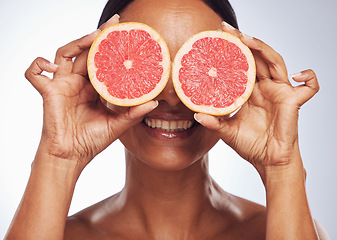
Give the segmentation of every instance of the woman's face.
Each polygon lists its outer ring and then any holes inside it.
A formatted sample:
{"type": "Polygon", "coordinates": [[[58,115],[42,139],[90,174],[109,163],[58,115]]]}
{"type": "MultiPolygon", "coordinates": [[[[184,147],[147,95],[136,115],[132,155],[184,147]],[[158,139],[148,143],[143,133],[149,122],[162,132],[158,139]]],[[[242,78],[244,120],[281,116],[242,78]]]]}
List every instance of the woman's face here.
{"type": "MultiPolygon", "coordinates": [[[[180,170],[187,167],[204,156],[215,144],[220,139],[215,134],[195,122],[193,117],[194,112],[185,107],[177,96],[173,87],[171,77],[167,85],[160,95],[155,99],[159,101],[159,106],[145,117],[144,121],[125,132],[120,138],[121,141],[132,156],[148,165],[161,170],[180,170]],[[159,128],[152,128],[155,126],[159,128]]],[[[122,12],[120,22],[141,22],[146,24],[157,30],[167,43],[171,56],[171,60],[173,60],[178,50],[186,40],[196,33],[207,30],[216,30],[221,28],[221,19],[213,10],[200,0],[135,0],[122,12]]]]}

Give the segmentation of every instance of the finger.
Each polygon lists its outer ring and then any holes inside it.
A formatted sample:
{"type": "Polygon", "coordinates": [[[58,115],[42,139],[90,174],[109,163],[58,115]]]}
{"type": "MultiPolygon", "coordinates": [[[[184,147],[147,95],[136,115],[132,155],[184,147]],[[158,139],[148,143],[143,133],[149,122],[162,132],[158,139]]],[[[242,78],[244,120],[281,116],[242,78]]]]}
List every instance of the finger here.
{"type": "Polygon", "coordinates": [[[44,75],[42,75],[43,70],[44,71],[52,73],[57,71],[58,67],[58,65],[51,63],[47,60],[43,58],[39,57],[32,62],[32,63],[25,73],[25,76],[34,87],[42,94],[45,85],[49,83],[51,79],[48,77],[44,75]]]}
{"type": "MultiPolygon", "coordinates": [[[[287,69],[284,60],[281,55],[274,50],[274,49],[262,41],[244,34],[243,33],[240,37],[241,41],[254,51],[258,52],[261,57],[261,59],[265,62],[268,67],[268,68],[270,75],[274,81],[278,81],[278,82],[290,84],[288,77],[287,69]]],[[[266,75],[265,72],[264,75],[266,75]]]]}
{"type": "Polygon", "coordinates": [[[135,119],[143,116],[148,113],[154,109],[158,106],[159,102],[155,100],[152,100],[143,104],[131,107],[130,106],[130,110],[121,114],[119,118],[123,120],[129,121],[131,119],[135,119]]]}
{"type": "Polygon", "coordinates": [[[73,69],[72,67],[72,72],[73,74],[77,74],[86,77],[88,75],[87,62],[88,55],[89,51],[89,49],[86,49],[74,60],[73,69]]]}
{"type": "Polygon", "coordinates": [[[222,30],[231,34],[239,38],[241,34],[241,32],[239,30],[228,23],[224,21],[220,24],[222,24],[222,30]]]}
{"type": "MultiPolygon", "coordinates": [[[[72,71],[74,74],[78,74],[83,76],[87,76],[88,72],[87,71],[87,60],[89,49],[87,49],[80,53],[76,58],[73,65],[72,71]]],[[[99,27],[99,28],[101,31],[105,28],[109,26],[111,26],[118,23],[120,18],[118,14],[116,14],[112,17],[106,22],[99,27]]]]}
{"type": "Polygon", "coordinates": [[[264,81],[262,80],[272,79],[272,77],[270,73],[269,68],[267,64],[263,59],[260,54],[260,53],[254,50],[252,50],[253,55],[255,60],[256,70],[256,76],[258,81],[264,81]]]}
{"type": "Polygon", "coordinates": [[[310,69],[306,70],[299,73],[293,74],[291,76],[294,81],[299,82],[304,82],[304,84],[296,87],[295,88],[299,102],[299,105],[302,105],[316,94],[319,90],[319,85],[317,77],[314,71],[310,69]]]}
{"type": "Polygon", "coordinates": [[[244,34],[237,29],[232,26],[224,21],[222,22],[223,30],[232,34],[241,39],[242,42],[247,45],[251,49],[254,54],[255,59],[257,63],[256,62],[257,68],[257,76],[259,80],[268,79],[272,78],[290,84],[288,78],[286,66],[283,59],[281,55],[276,52],[273,48],[266,44],[262,41],[244,34]]]}
{"type": "Polygon", "coordinates": [[[77,56],[90,47],[92,43],[97,36],[97,35],[102,31],[98,29],[92,33],[81,38],[73,41],[66,45],[58,49],[57,54],[56,52],[55,63],[60,66],[58,70],[55,74],[55,76],[61,76],[68,75],[72,73],[73,65],[73,58],[77,56]]]}
{"type": "Polygon", "coordinates": [[[229,117],[221,118],[214,116],[206,114],[200,113],[195,113],[194,117],[197,122],[198,122],[205,127],[212,130],[216,131],[224,142],[231,146],[230,144],[233,140],[235,129],[230,123],[230,119],[229,117]]]}
{"type": "Polygon", "coordinates": [[[100,97],[100,99],[105,108],[110,112],[114,114],[118,114],[126,112],[131,108],[127,107],[124,107],[115,105],[105,100],[104,98],[100,97]]]}
{"type": "Polygon", "coordinates": [[[119,23],[120,16],[117,14],[115,14],[115,15],[111,17],[108,21],[102,24],[99,28],[100,30],[104,30],[105,28],[116,24],[119,23]]]}
{"type": "Polygon", "coordinates": [[[109,130],[111,141],[113,141],[118,138],[128,129],[138,123],[143,119],[144,115],[148,113],[154,109],[159,105],[158,101],[153,101],[153,100],[146,103],[137,106],[131,107],[130,107],[129,111],[124,112],[120,114],[119,113],[117,117],[113,115],[112,114],[109,120],[109,130]]]}

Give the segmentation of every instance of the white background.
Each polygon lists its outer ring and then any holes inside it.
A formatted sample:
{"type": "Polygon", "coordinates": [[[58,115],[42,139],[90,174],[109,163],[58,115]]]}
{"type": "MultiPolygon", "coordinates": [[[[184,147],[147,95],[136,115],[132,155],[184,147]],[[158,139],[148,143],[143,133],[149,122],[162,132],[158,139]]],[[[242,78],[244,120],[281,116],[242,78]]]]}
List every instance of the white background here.
{"type": "MultiPolygon", "coordinates": [[[[335,216],[337,212],[337,177],[335,173],[337,166],[336,148],[337,122],[336,100],[337,38],[336,24],[337,20],[337,1],[333,0],[288,0],[280,1],[258,0],[232,0],[233,7],[236,10],[241,30],[250,35],[260,38],[272,46],[284,57],[290,74],[312,67],[319,77],[321,91],[300,110],[300,141],[303,160],[308,173],[307,182],[308,197],[314,217],[326,227],[332,239],[337,239],[337,234],[335,216]]],[[[39,95],[24,77],[24,72],[36,56],[42,56],[52,61],[57,48],[94,30],[106,0],[61,0],[55,1],[29,0],[0,0],[0,102],[1,106],[0,127],[0,237],[3,237],[23,193],[30,171],[30,167],[39,141],[42,122],[42,101],[39,95]]],[[[74,213],[118,191],[123,187],[124,175],[123,147],[118,141],[96,158],[85,170],[81,176],[76,188],[70,213],[74,213]]],[[[254,169],[242,160],[223,144],[219,144],[212,150],[210,163],[212,175],[225,190],[257,202],[264,204],[264,188],[254,169]]]]}

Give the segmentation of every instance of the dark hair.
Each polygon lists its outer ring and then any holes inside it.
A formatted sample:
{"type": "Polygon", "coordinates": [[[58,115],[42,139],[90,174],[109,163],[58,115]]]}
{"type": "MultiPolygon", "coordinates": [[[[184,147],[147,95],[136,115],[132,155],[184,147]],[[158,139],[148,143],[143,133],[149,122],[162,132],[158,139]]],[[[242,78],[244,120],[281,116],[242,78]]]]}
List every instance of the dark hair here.
{"type": "MultiPolygon", "coordinates": [[[[233,26],[233,27],[238,28],[238,25],[235,13],[231,5],[228,0],[202,0],[211,8],[225,21],[233,26]]],[[[122,12],[133,0],[109,0],[105,6],[99,21],[99,26],[111,18],[114,14],[122,12]]]]}

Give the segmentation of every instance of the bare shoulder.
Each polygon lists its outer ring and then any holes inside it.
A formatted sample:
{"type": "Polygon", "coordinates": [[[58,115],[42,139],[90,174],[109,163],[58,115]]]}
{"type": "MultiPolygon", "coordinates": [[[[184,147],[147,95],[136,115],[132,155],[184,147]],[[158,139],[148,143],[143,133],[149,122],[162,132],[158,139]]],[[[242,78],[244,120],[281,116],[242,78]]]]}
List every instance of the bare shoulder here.
{"type": "MultiPolygon", "coordinates": [[[[238,240],[239,239],[243,239],[258,240],[265,239],[266,227],[266,207],[262,205],[256,203],[233,195],[229,195],[236,209],[237,209],[236,213],[237,217],[242,220],[237,221],[237,227],[234,227],[230,235],[235,239],[239,236],[238,240]]],[[[317,232],[321,240],[331,240],[327,232],[323,226],[319,222],[315,220],[315,224],[317,232]]]]}
{"type": "MultiPolygon", "coordinates": [[[[64,236],[65,240],[69,240],[104,239],[109,239],[108,236],[109,235],[106,231],[102,230],[102,222],[104,222],[104,216],[103,212],[107,210],[107,205],[113,204],[114,196],[112,196],[77,213],[67,218],[64,236]]],[[[114,236],[114,239],[118,240],[119,238],[117,232],[114,236]]]]}
{"type": "MultiPolygon", "coordinates": [[[[130,222],[130,218],[126,219],[121,215],[119,213],[118,204],[115,204],[114,196],[81,211],[67,219],[64,237],[67,240],[83,240],[96,239],[103,240],[112,239],[116,240],[121,239],[129,239],[128,236],[131,230],[129,226],[124,226],[123,222],[130,222]],[[107,212],[111,213],[110,218],[105,217],[107,212]]],[[[219,211],[221,214],[223,219],[215,222],[222,223],[229,223],[226,228],[219,226],[215,232],[214,239],[243,239],[258,240],[265,239],[265,207],[261,205],[233,195],[225,193],[223,197],[219,198],[220,202],[225,204],[223,205],[219,204],[219,211]]]]}
{"type": "Polygon", "coordinates": [[[86,220],[76,216],[72,216],[67,219],[64,236],[64,239],[73,239],[71,240],[84,239],[82,240],[90,239],[90,237],[92,234],[92,228],[90,225],[90,223],[86,222],[86,220]]]}
{"type": "Polygon", "coordinates": [[[96,236],[98,232],[97,231],[94,222],[92,221],[93,215],[92,209],[96,207],[92,206],[72,216],[68,217],[66,224],[64,236],[64,239],[75,240],[80,240],[93,239],[93,236],[96,236]]]}
{"type": "Polygon", "coordinates": [[[231,194],[230,193],[228,198],[232,204],[232,211],[237,221],[233,221],[234,224],[228,234],[230,236],[234,239],[241,239],[260,240],[265,239],[266,227],[266,207],[262,205],[248,200],[231,194]]]}

